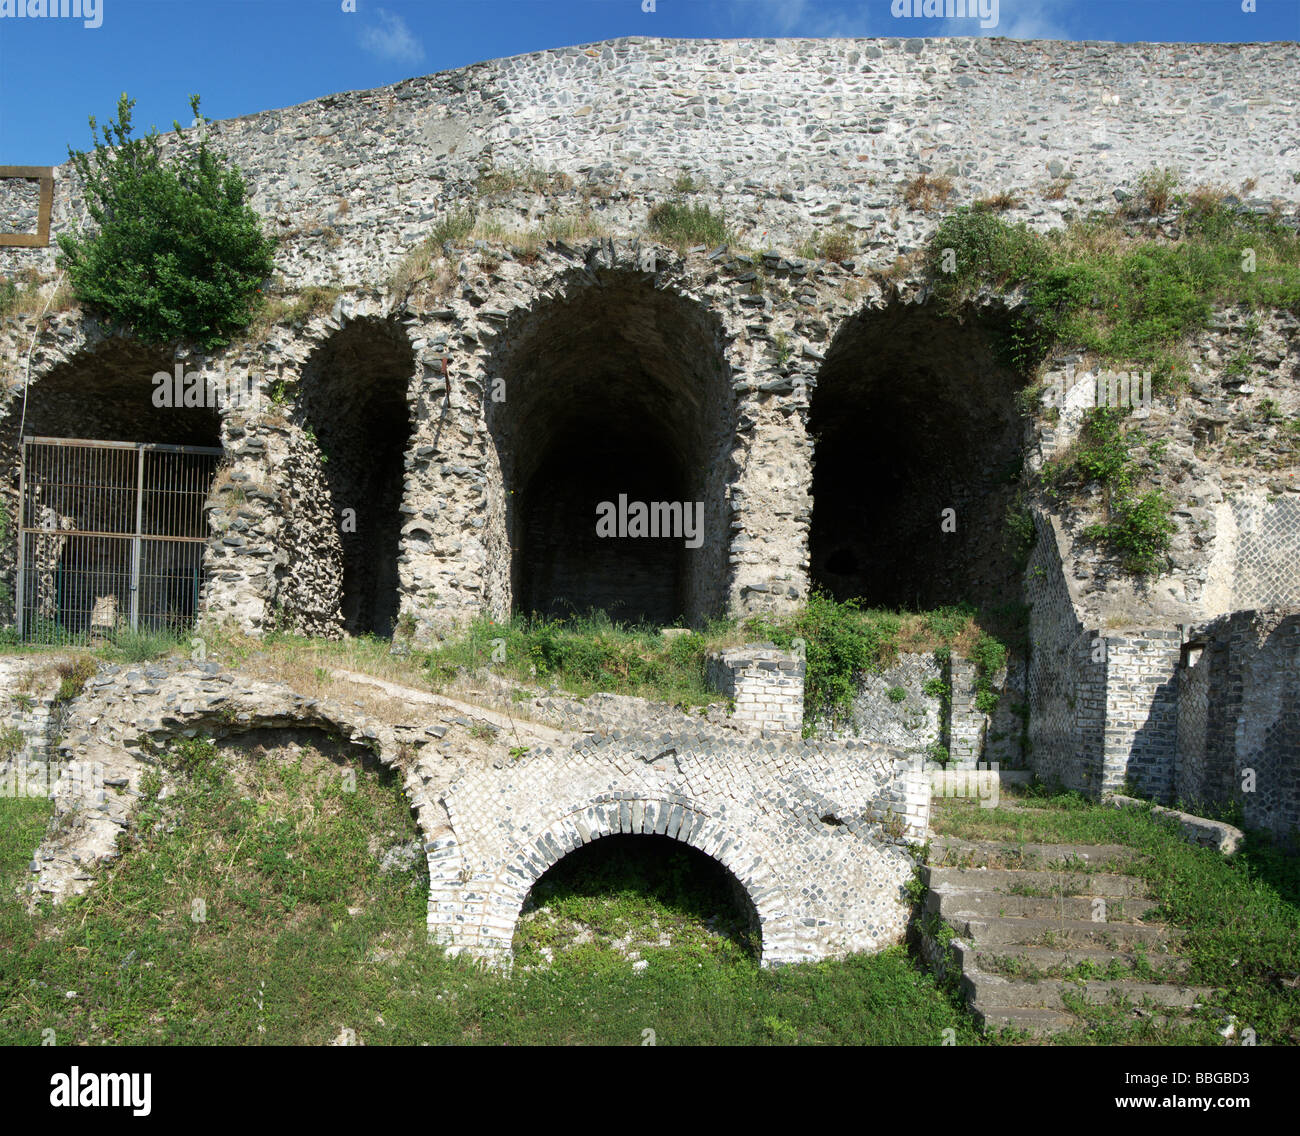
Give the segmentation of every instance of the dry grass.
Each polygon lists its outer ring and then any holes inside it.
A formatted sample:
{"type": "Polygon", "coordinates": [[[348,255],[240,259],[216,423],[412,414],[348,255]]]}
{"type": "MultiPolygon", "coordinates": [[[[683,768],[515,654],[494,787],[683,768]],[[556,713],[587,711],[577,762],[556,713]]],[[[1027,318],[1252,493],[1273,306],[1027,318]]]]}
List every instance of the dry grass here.
{"type": "Polygon", "coordinates": [[[295,294],[267,296],[242,337],[243,341],[256,341],[265,337],[275,325],[290,326],[306,322],[329,311],[343,291],[338,286],[306,286],[295,294]]]}
{"type": "Polygon", "coordinates": [[[1006,191],[1002,191],[996,194],[977,199],[973,204],[973,208],[980,210],[995,212],[1004,212],[1019,207],[1022,203],[1021,199],[1006,191]]]}
{"type": "Polygon", "coordinates": [[[21,287],[15,282],[12,289],[0,287],[0,317],[40,315],[44,311],[67,311],[77,306],[77,301],[71,285],[66,282],[60,283],[49,296],[50,279],[43,279],[29,271],[21,287]]]}
{"type": "Polygon", "coordinates": [[[549,172],[533,167],[517,168],[491,168],[481,171],[475,183],[475,194],[482,198],[494,198],[520,191],[543,195],[566,192],[572,188],[573,182],[568,174],[561,172],[549,172]]]}
{"type": "Polygon", "coordinates": [[[917,254],[897,256],[891,265],[883,269],[874,270],[873,275],[878,279],[887,283],[899,283],[907,278],[913,270],[917,254]]]}
{"type": "Polygon", "coordinates": [[[1199,212],[1210,212],[1220,205],[1232,192],[1229,188],[1221,184],[1197,186],[1188,192],[1187,203],[1190,208],[1199,212]]]}
{"type": "Polygon", "coordinates": [[[608,236],[608,230],[587,209],[578,212],[547,217],[538,225],[525,229],[511,228],[495,221],[482,221],[476,224],[471,234],[473,238],[505,246],[516,258],[528,263],[535,262],[546,242],[557,241],[570,242],[608,236]]]}
{"type": "Polygon", "coordinates": [[[927,623],[926,616],[922,614],[905,613],[900,616],[901,624],[897,642],[900,653],[930,653],[948,644],[957,654],[969,658],[980,638],[981,630],[974,616],[970,617],[960,632],[950,640],[936,633],[927,623]]]}
{"type": "Polygon", "coordinates": [[[1066,179],[1057,179],[1051,183],[1043,193],[1043,197],[1047,200],[1059,200],[1064,199],[1069,183],[1066,179]]]}
{"type": "Polygon", "coordinates": [[[910,208],[928,212],[946,203],[953,190],[952,180],[944,175],[932,176],[923,172],[904,185],[903,196],[906,205],[910,208]]]}

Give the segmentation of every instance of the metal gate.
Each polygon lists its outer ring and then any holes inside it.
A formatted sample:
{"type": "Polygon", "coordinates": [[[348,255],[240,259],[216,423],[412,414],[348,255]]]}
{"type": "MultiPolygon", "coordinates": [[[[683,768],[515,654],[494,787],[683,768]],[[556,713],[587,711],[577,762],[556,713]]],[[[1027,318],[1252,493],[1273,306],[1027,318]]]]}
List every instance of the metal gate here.
{"type": "Polygon", "coordinates": [[[53,643],[95,642],[122,630],[183,631],[196,616],[203,580],[203,554],[208,540],[204,507],[222,450],[213,448],[36,437],[26,437],[22,444],[16,617],[18,631],[25,641],[53,643]]]}

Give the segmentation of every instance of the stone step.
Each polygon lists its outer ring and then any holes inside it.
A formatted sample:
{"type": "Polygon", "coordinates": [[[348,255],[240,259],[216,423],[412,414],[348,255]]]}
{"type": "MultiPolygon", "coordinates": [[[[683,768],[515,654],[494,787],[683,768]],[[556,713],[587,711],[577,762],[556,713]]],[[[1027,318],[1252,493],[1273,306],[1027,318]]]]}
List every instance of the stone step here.
{"type": "MultiPolygon", "coordinates": [[[[1130,967],[1136,965],[1136,955],[1131,952],[1078,945],[1063,948],[1027,946],[1013,946],[977,950],[966,947],[969,957],[965,963],[964,969],[973,964],[976,969],[1000,973],[1008,963],[1021,962],[1030,973],[1039,974],[1058,968],[1067,969],[1089,961],[1101,969],[1116,961],[1130,967]]],[[[1144,954],[1145,960],[1155,973],[1173,979],[1189,970],[1189,960],[1181,956],[1158,952],[1144,954]]]]}
{"type": "Polygon", "coordinates": [[[980,948],[997,945],[1058,946],[1079,944],[1121,950],[1138,945],[1153,945],[1166,943],[1181,937],[1184,932],[1158,924],[1142,924],[1118,921],[1096,922],[1078,919],[1034,917],[984,917],[962,913],[943,916],[959,937],[980,948]]]}
{"type": "Polygon", "coordinates": [[[966,869],[926,866],[926,883],[933,889],[946,890],[975,889],[1010,894],[1011,888],[1017,885],[1049,892],[1054,895],[1103,896],[1112,897],[1141,896],[1145,894],[1145,882],[1132,876],[1103,872],[984,868],[966,869]]]}
{"type": "Polygon", "coordinates": [[[1140,922],[1148,913],[1158,909],[1159,902],[1139,897],[1074,896],[1044,897],[1011,895],[1002,893],[970,890],[932,889],[927,895],[925,907],[928,912],[938,914],[950,922],[967,916],[1000,918],[1005,917],[1093,921],[1095,911],[1101,911],[1105,918],[1098,926],[1111,922],[1140,922]],[[1105,903],[1105,908],[1094,908],[1096,903],[1105,903]]]}
{"type": "Polygon", "coordinates": [[[1100,845],[1017,843],[986,841],[970,841],[940,836],[931,841],[930,865],[975,868],[995,860],[995,867],[1003,868],[1044,870],[1058,865],[1067,870],[1071,862],[1079,863],[1085,870],[1091,871],[1100,867],[1123,866],[1136,856],[1133,849],[1120,845],[1100,845]]]}
{"type": "Polygon", "coordinates": [[[1202,1004],[1214,994],[1212,988],[1130,980],[1093,980],[1082,982],[1055,980],[1025,982],[983,972],[963,976],[962,985],[974,1009],[1040,1008],[1067,1012],[1066,996],[1076,997],[1088,1003],[1107,1004],[1123,999],[1136,1006],[1151,1002],[1163,1007],[1191,1008],[1202,1004]]]}
{"type": "MultiPolygon", "coordinates": [[[[1032,1038],[1046,1038],[1067,1030],[1080,1028],[1086,1023],[1067,1011],[1038,1007],[993,1007],[987,1008],[971,1007],[973,1015],[984,1028],[993,1031],[1008,1028],[1027,1032],[1032,1038]]],[[[1135,1008],[1132,1018],[1133,1025],[1141,1022],[1160,1027],[1189,1025],[1194,1019],[1186,1013],[1151,1013],[1135,1008]]]]}
{"type": "Polygon", "coordinates": [[[979,1023],[987,1029],[995,1031],[1006,1028],[1024,1031],[1037,1038],[1046,1037],[1077,1027],[1081,1024],[1077,1018],[1067,1012],[1037,1008],[995,1008],[987,1010],[971,1007],[973,1013],[979,1023]]]}

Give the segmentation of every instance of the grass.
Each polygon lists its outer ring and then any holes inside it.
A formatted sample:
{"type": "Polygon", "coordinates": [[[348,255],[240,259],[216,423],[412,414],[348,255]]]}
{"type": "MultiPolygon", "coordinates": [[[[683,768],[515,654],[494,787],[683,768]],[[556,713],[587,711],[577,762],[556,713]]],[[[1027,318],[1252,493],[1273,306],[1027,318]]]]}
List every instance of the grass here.
{"type": "MultiPolygon", "coordinates": [[[[959,209],[943,220],[927,247],[926,262],[938,298],[955,311],[980,287],[1025,289],[1029,309],[1003,343],[1008,361],[1027,372],[1054,347],[1086,350],[1103,362],[1153,369],[1157,385],[1171,382],[1183,366],[1179,347],[1191,335],[1206,328],[1214,307],[1239,306],[1252,310],[1283,309],[1300,314],[1300,236],[1279,219],[1233,209],[1217,194],[1205,191],[1175,198],[1181,209],[1182,235],[1176,241],[1153,233],[1124,214],[1095,215],[1044,235],[1004,221],[992,209],[959,209]]],[[[1157,178],[1138,197],[1142,209],[1160,212],[1161,194],[1173,191],[1157,178]]]]}
{"type": "Polygon", "coordinates": [[[989,666],[996,658],[1005,661],[1006,648],[1000,636],[1016,642],[1023,628],[1015,612],[979,612],[969,605],[955,605],[924,612],[901,612],[862,608],[858,601],[839,601],[815,592],[796,615],[778,621],[756,616],[745,623],[745,630],[789,650],[801,639],[806,658],[805,693],[805,735],[810,735],[827,722],[834,722],[847,714],[858,691],[858,679],[862,672],[878,671],[893,663],[901,652],[925,653],[955,649],[964,655],[976,657],[986,703],[997,701],[987,683],[1002,662],[989,666]]]}
{"type": "Polygon", "coordinates": [[[711,247],[729,244],[735,239],[723,215],[714,212],[705,204],[688,204],[678,201],[667,201],[654,206],[650,211],[647,223],[650,232],[680,251],[702,245],[711,247]]]}
{"type": "Polygon", "coordinates": [[[552,872],[537,899],[557,917],[529,920],[516,940],[524,954],[550,944],[554,962],[505,976],[425,943],[426,867],[420,854],[381,868],[385,852],[420,839],[397,778],[322,735],[261,736],[236,749],[196,739],[166,756],[177,790],[163,802],[149,785],[132,848],[79,900],[29,914],[12,893],[49,814],[47,801],[0,800],[0,1044],[36,1044],[50,1028],[59,1044],[320,1044],[351,1028],[364,1044],[642,1044],[652,1030],[657,1044],[941,1044],[950,1029],[960,1044],[978,1043],[969,1018],[900,948],[834,962],[765,971],[718,925],[734,916],[714,877],[670,857],[623,857],[588,871],[552,872]],[[639,974],[610,937],[657,939],[666,932],[679,947],[641,950],[649,965],[639,974]],[[341,769],[357,769],[355,792],[345,792],[341,769]],[[578,928],[590,932],[594,941],[573,944],[578,928]]]}
{"type": "MultiPolygon", "coordinates": [[[[1072,794],[1035,789],[1026,793],[1003,787],[1004,795],[1036,807],[983,809],[965,801],[945,800],[936,827],[946,834],[965,839],[1026,843],[1123,844],[1135,850],[1135,859],[1121,870],[1143,879],[1161,908],[1144,918],[1186,929],[1177,951],[1190,962],[1183,983],[1216,987],[1220,993],[1214,1002],[1257,1033],[1260,1044],[1300,1044],[1300,859],[1276,846],[1262,833],[1248,832],[1244,847],[1231,858],[1187,843],[1174,822],[1141,809],[1113,809],[1072,794]]],[[[1105,1042],[1117,1039],[1120,1023],[1118,1015],[1099,1013],[1092,1040],[1105,1042]]]]}
{"type": "Polygon", "coordinates": [[[74,307],[77,302],[71,285],[66,282],[58,285],[50,296],[44,290],[45,280],[30,269],[21,281],[12,277],[0,278],[0,318],[14,316],[37,315],[44,311],[63,311],[74,307]]]}
{"type": "Polygon", "coordinates": [[[579,697],[603,690],[646,697],[686,706],[703,706],[719,698],[704,682],[705,654],[710,645],[727,640],[733,625],[722,620],[708,628],[709,634],[694,632],[668,640],[656,628],[623,626],[600,614],[568,619],[548,619],[520,616],[501,622],[480,618],[463,634],[427,654],[427,677],[436,685],[444,685],[463,673],[490,666],[493,671],[520,682],[552,684],[579,697]]]}
{"type": "Polygon", "coordinates": [[[907,182],[902,189],[905,204],[910,208],[928,212],[941,206],[948,200],[954,188],[952,180],[944,175],[932,176],[923,172],[907,182]]]}

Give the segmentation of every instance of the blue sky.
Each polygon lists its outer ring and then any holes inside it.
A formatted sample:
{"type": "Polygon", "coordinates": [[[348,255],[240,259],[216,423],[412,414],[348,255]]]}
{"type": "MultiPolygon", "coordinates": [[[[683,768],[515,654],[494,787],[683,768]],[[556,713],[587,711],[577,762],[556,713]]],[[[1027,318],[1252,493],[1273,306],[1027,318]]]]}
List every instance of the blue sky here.
{"type": "Polygon", "coordinates": [[[329,93],[382,86],[409,77],[508,55],[629,35],[685,37],[1000,35],[1018,38],[1129,41],[1251,41],[1300,39],[1300,0],[1252,0],[1222,0],[997,0],[997,25],[983,30],[977,21],[892,16],[892,0],[653,0],[653,11],[643,11],[643,0],[355,0],[353,12],[343,11],[349,0],[79,0],[99,7],[99,27],[85,27],[85,19],[7,17],[5,11],[34,0],[0,0],[0,164],[48,165],[66,161],[68,144],[89,145],[88,115],[109,119],[123,90],[136,99],[136,127],[189,122],[188,94],[201,93],[205,115],[226,118],[307,101],[329,93]]]}

